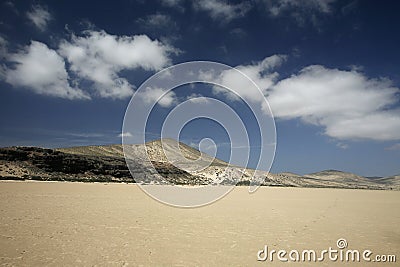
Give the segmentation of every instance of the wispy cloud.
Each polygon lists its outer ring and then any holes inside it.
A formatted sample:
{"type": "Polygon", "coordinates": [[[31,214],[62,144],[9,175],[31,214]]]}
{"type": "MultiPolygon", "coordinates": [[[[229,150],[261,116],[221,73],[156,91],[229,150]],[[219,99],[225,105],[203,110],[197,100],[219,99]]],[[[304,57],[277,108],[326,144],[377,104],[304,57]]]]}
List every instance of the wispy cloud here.
{"type": "MultiPolygon", "coordinates": [[[[169,15],[161,13],[156,13],[137,19],[136,21],[136,25],[150,35],[159,36],[158,38],[165,44],[173,44],[176,40],[180,39],[179,30],[179,25],[176,20],[169,15]]],[[[178,53],[178,48],[174,50],[178,53]]]]}
{"type": "Polygon", "coordinates": [[[4,137],[0,137],[0,146],[9,146],[13,145],[24,146],[36,146],[53,148],[89,145],[99,145],[120,143],[120,140],[117,136],[118,131],[116,130],[112,131],[108,130],[96,132],[86,131],[81,132],[77,131],[70,132],[66,130],[58,129],[36,128],[20,126],[22,127],[7,127],[3,128],[3,132],[9,133],[4,137]],[[25,136],[22,139],[21,136],[25,136]]]}
{"type": "Polygon", "coordinates": [[[105,134],[103,133],[66,133],[66,135],[67,135],[75,137],[92,138],[100,138],[105,136],[105,134]]]}
{"type": "Polygon", "coordinates": [[[344,149],[348,149],[349,145],[341,142],[340,142],[335,145],[341,149],[346,150],[344,149]]]}
{"type": "Polygon", "coordinates": [[[4,38],[1,36],[0,37],[0,59],[4,59],[7,55],[8,54],[8,50],[7,45],[8,47],[8,41],[4,38]]]}
{"type": "Polygon", "coordinates": [[[335,2],[335,0],[266,0],[265,2],[270,13],[275,16],[278,16],[286,12],[297,12],[301,11],[304,12],[308,11],[326,13],[330,13],[332,10],[331,4],[335,2]]]}
{"type": "Polygon", "coordinates": [[[20,13],[17,8],[16,8],[14,3],[11,1],[6,1],[2,4],[6,7],[10,9],[17,15],[21,14],[20,13]]]}
{"type": "Polygon", "coordinates": [[[184,0],[160,0],[161,4],[164,6],[174,8],[179,11],[183,12],[185,9],[183,5],[184,4],[184,0]]]}
{"type": "Polygon", "coordinates": [[[320,29],[320,21],[322,17],[332,13],[333,9],[332,4],[337,0],[265,0],[261,2],[263,2],[268,13],[272,18],[283,17],[287,18],[287,17],[291,18],[295,20],[297,25],[304,26],[307,22],[316,27],[320,29]]]}
{"type": "Polygon", "coordinates": [[[32,6],[32,10],[26,13],[27,17],[39,30],[44,31],[46,30],[48,22],[52,19],[52,17],[48,10],[44,7],[39,5],[32,6]]]}
{"type": "Polygon", "coordinates": [[[129,132],[123,132],[119,134],[118,137],[132,137],[133,135],[129,132]]]}
{"type": "Polygon", "coordinates": [[[231,4],[222,0],[202,0],[198,1],[194,1],[194,7],[196,10],[200,10],[208,13],[211,18],[215,20],[218,20],[222,22],[228,22],[235,19],[242,17],[251,9],[251,4],[248,2],[243,2],[236,4],[231,4]]]}
{"type": "Polygon", "coordinates": [[[173,21],[173,20],[169,15],[158,13],[150,15],[149,15],[143,18],[139,18],[137,21],[141,26],[147,29],[153,30],[154,29],[165,29],[169,31],[173,30],[177,27],[177,23],[173,21]]]}
{"type": "Polygon", "coordinates": [[[397,144],[394,144],[391,146],[385,148],[385,150],[391,151],[400,150],[400,143],[395,143],[397,144]]]}

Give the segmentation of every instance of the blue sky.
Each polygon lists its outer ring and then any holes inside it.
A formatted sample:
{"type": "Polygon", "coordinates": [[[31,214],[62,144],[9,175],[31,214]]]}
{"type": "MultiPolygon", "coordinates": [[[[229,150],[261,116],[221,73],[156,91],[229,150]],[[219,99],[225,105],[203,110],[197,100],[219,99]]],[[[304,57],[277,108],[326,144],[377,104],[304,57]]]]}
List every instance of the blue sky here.
{"type": "MultiPolygon", "coordinates": [[[[400,52],[398,2],[314,0],[238,1],[207,0],[193,1],[175,0],[137,1],[99,1],[95,4],[83,1],[2,1],[0,9],[0,142],[0,146],[29,145],[49,147],[120,143],[123,117],[132,93],[146,80],[157,71],[174,64],[196,60],[210,60],[237,67],[253,79],[263,91],[269,102],[276,121],[277,135],[276,157],[272,167],[273,172],[289,171],[302,174],[328,169],[338,169],[368,176],[386,176],[400,173],[400,52]]],[[[181,132],[184,142],[194,145],[204,137],[211,137],[220,144],[219,157],[226,159],[230,152],[223,148],[227,138],[222,129],[208,120],[194,122],[181,132]]],[[[165,114],[174,107],[175,100],[198,94],[223,100],[225,96],[213,94],[212,90],[187,86],[176,91],[173,99],[166,105],[157,107],[159,114],[165,114]]],[[[162,115],[156,115],[147,138],[158,138],[162,115]]],[[[246,109],[238,103],[232,103],[246,116],[246,109]]],[[[252,140],[252,146],[257,147],[257,140],[252,140]]]]}

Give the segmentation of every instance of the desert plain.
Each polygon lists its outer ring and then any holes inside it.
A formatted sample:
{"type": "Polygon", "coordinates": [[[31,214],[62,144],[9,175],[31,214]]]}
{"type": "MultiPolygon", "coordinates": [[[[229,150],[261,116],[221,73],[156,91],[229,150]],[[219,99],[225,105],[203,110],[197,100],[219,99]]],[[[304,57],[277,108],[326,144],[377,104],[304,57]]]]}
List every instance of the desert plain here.
{"type": "Polygon", "coordinates": [[[262,187],[253,194],[249,194],[246,187],[237,187],[229,194],[213,204],[198,208],[176,208],[158,202],[147,195],[135,184],[60,182],[4,181],[0,184],[0,263],[4,266],[203,266],[342,266],[398,266],[400,247],[400,191],[306,188],[262,187]],[[267,245],[269,249],[284,250],[297,250],[312,249],[318,251],[331,247],[337,249],[336,242],[343,237],[348,243],[347,249],[370,250],[376,255],[397,255],[397,262],[345,262],[326,260],[319,262],[283,262],[276,260],[257,261],[257,253],[267,245]]]}

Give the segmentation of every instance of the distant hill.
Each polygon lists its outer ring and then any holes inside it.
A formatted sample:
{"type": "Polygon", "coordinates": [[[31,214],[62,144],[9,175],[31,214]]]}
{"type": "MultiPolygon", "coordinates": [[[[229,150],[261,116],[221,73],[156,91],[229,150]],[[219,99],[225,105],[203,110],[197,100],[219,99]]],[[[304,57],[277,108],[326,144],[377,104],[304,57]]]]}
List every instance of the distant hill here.
{"type": "Polygon", "coordinates": [[[381,184],[385,184],[389,186],[389,187],[400,188],[400,175],[394,175],[394,176],[379,178],[373,179],[373,181],[381,184]]]}
{"type": "Polygon", "coordinates": [[[187,145],[171,139],[164,139],[148,142],[144,144],[127,146],[126,153],[128,153],[132,168],[132,176],[127,166],[122,145],[87,146],[53,149],[47,149],[32,147],[20,147],[0,148],[0,179],[43,180],[94,182],[135,182],[135,179],[147,183],[158,181],[181,185],[224,184],[232,184],[247,185],[253,174],[264,181],[263,185],[268,186],[310,187],[325,188],[346,188],[400,190],[400,175],[382,178],[368,178],[351,173],[334,170],[329,170],[303,175],[286,172],[274,174],[231,165],[219,159],[214,158],[187,145]],[[148,157],[157,171],[142,164],[139,159],[145,155],[146,150],[148,157]]]}
{"type": "Polygon", "coordinates": [[[335,170],[326,170],[319,172],[305,175],[305,177],[314,178],[324,180],[334,181],[338,182],[355,183],[366,183],[371,182],[370,180],[362,176],[357,175],[352,173],[335,170]]]}

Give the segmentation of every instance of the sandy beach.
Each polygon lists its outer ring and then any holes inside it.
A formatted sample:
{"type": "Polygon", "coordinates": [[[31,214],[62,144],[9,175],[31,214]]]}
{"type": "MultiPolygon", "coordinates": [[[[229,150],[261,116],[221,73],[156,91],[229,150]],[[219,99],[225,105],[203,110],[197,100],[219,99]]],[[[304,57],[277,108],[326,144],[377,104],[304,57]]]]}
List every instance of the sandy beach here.
{"type": "MultiPolygon", "coordinates": [[[[192,209],[174,208],[155,201],[133,184],[72,183],[54,182],[0,182],[0,261],[1,265],[58,266],[62,265],[77,266],[263,266],[338,266],[344,262],[326,260],[317,263],[301,262],[257,261],[257,252],[267,245],[271,249],[294,250],[313,249],[319,251],[331,247],[336,248],[336,241],[340,238],[346,239],[349,249],[370,250],[375,254],[400,254],[400,191],[382,191],[327,189],[283,188],[263,187],[253,194],[248,194],[246,187],[237,187],[224,198],[211,205],[192,209]]],[[[362,262],[347,263],[347,266],[395,266],[399,263],[368,263],[362,262]]]]}

